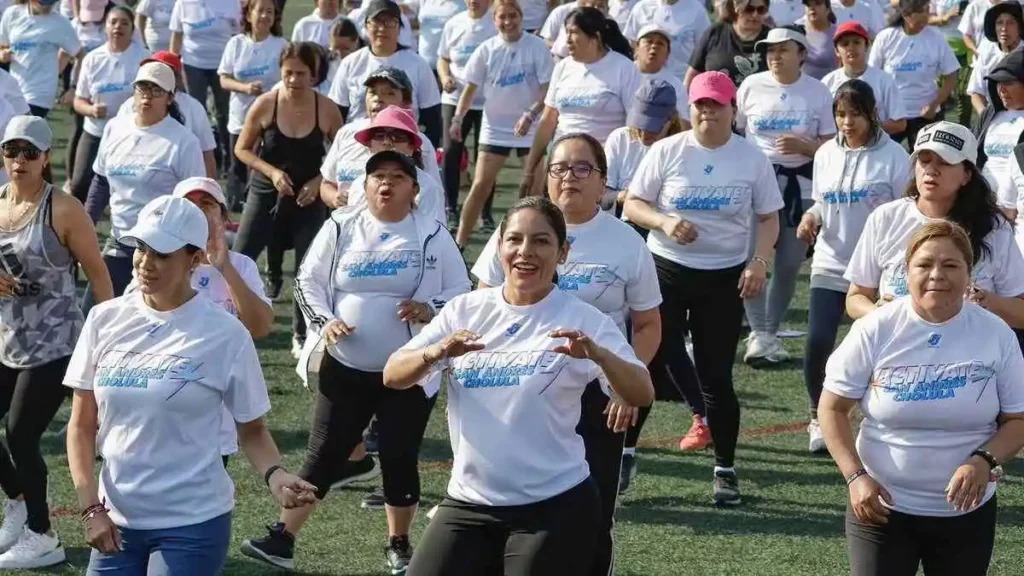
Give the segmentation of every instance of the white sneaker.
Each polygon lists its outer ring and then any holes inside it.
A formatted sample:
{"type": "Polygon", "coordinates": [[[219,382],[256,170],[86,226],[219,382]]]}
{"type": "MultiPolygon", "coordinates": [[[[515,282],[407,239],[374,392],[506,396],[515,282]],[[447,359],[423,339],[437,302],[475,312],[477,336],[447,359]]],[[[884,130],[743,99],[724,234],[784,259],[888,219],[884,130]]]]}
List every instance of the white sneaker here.
{"type": "Polygon", "coordinates": [[[297,337],[293,336],[291,350],[291,354],[295,360],[299,360],[302,352],[303,347],[303,343],[297,337]]]}
{"type": "Polygon", "coordinates": [[[30,569],[46,567],[62,563],[66,560],[65,552],[58,538],[54,535],[35,533],[25,526],[21,537],[14,546],[0,556],[0,569],[30,569]]]}
{"type": "Polygon", "coordinates": [[[766,360],[768,355],[771,351],[771,335],[766,333],[754,332],[750,332],[746,341],[746,351],[743,358],[744,362],[749,364],[754,362],[766,360]]]}
{"type": "Polygon", "coordinates": [[[809,435],[809,451],[814,454],[818,454],[827,453],[827,448],[818,420],[811,420],[807,428],[807,431],[809,435]]]}
{"type": "Polygon", "coordinates": [[[27,520],[27,510],[25,502],[11,499],[4,506],[3,521],[0,527],[0,553],[5,552],[17,543],[21,537],[27,520]]]}
{"type": "Polygon", "coordinates": [[[769,340],[769,350],[765,357],[768,362],[775,363],[781,363],[789,361],[791,357],[787,350],[785,348],[781,339],[776,335],[772,334],[768,336],[769,340]]]}

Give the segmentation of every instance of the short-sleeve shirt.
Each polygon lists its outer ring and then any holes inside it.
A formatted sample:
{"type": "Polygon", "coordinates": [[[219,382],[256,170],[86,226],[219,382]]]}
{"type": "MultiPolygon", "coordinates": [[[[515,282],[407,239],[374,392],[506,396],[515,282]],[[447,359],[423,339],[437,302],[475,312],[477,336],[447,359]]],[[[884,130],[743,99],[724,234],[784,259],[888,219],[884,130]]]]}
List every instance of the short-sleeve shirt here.
{"type": "Polygon", "coordinates": [[[571,58],[563,59],[555,65],[544,105],[557,109],[559,113],[555,137],[569,133],[586,132],[603,142],[614,129],[625,124],[626,113],[632,106],[640,81],[640,74],[633,62],[616,52],[610,51],[595,63],[583,64],[571,58]]]}
{"type": "Polygon", "coordinates": [[[922,109],[932,101],[938,93],[937,78],[956,72],[959,68],[959,63],[942,33],[933,27],[927,26],[923,30],[912,36],[906,34],[901,27],[889,27],[879,33],[871,47],[868,61],[869,65],[879,67],[893,75],[908,115],[912,118],[919,117],[922,109]]]}
{"type": "Polygon", "coordinates": [[[76,97],[87,99],[94,104],[101,103],[106,104],[107,114],[105,118],[99,119],[88,116],[84,117],[83,128],[87,133],[98,138],[102,136],[104,128],[109,118],[114,117],[122,104],[132,96],[133,82],[141,62],[148,54],[142,46],[133,42],[122,52],[111,52],[109,45],[104,45],[87,54],[83,60],[76,89],[76,97]]]}
{"type": "Polygon", "coordinates": [[[434,74],[423,59],[411,50],[401,49],[390,56],[383,58],[375,56],[368,45],[348,55],[342,60],[334,77],[328,96],[340,106],[349,107],[348,122],[366,117],[364,80],[373,72],[383,67],[397,67],[406,72],[412,82],[413,88],[413,110],[435,107],[441,103],[440,92],[434,74]]]}
{"type": "Polygon", "coordinates": [[[10,71],[19,84],[27,102],[31,105],[48,109],[52,107],[57,94],[59,73],[58,68],[58,54],[61,49],[72,55],[77,55],[82,46],[74,29],[66,18],[55,12],[32,16],[29,4],[9,7],[0,18],[0,45],[8,45],[12,54],[10,71]]]}
{"type": "Polygon", "coordinates": [[[755,43],[766,38],[770,28],[765,27],[755,39],[748,41],[738,38],[730,23],[721,23],[713,25],[705,31],[691,57],[690,65],[696,72],[719,71],[728,75],[738,87],[748,76],[767,70],[767,62],[754,49],[755,43]]]}
{"type": "Polygon", "coordinates": [[[704,5],[696,0],[680,0],[670,3],[660,0],[640,0],[633,8],[623,32],[626,38],[633,42],[637,42],[640,30],[646,25],[657,24],[669,34],[671,43],[668,62],[666,66],[673,75],[682,79],[687,72],[691,56],[698,41],[710,24],[704,5]]]}
{"type": "MultiPolygon", "coordinates": [[[[240,82],[247,83],[261,81],[264,91],[269,91],[281,78],[280,58],[287,44],[285,38],[269,35],[263,41],[256,42],[247,34],[238,34],[230,39],[225,49],[217,71],[218,75],[228,75],[240,82]]],[[[228,129],[231,134],[240,134],[244,125],[246,113],[256,100],[256,96],[230,91],[228,129]]]]}
{"type": "Polygon", "coordinates": [[[239,3],[234,0],[176,0],[172,12],[169,26],[172,32],[182,32],[181,60],[184,64],[205,70],[216,70],[220,64],[222,56],[231,37],[240,31],[241,9],[239,3]]]}

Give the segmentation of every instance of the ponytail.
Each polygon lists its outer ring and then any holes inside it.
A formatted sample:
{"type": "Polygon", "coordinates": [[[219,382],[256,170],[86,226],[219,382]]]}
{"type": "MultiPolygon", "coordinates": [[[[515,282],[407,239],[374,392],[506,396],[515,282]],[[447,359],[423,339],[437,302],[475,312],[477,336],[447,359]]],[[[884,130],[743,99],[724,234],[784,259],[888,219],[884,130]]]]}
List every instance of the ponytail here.
{"type": "Polygon", "coordinates": [[[170,101],[168,107],[168,115],[185,127],[186,124],[185,118],[178,104],[175,99],[175,95],[172,92],[170,101]]]}
{"type": "Polygon", "coordinates": [[[603,44],[610,50],[618,53],[633,61],[634,56],[632,46],[622,33],[616,21],[610,18],[605,18],[605,26],[600,35],[603,44]]]}
{"type": "Polygon", "coordinates": [[[600,10],[590,7],[576,7],[567,16],[565,22],[566,28],[570,24],[577,26],[582,32],[588,36],[599,39],[606,49],[616,52],[631,60],[633,59],[633,51],[629,42],[623,35],[616,22],[612,19],[606,17],[600,10]]]}

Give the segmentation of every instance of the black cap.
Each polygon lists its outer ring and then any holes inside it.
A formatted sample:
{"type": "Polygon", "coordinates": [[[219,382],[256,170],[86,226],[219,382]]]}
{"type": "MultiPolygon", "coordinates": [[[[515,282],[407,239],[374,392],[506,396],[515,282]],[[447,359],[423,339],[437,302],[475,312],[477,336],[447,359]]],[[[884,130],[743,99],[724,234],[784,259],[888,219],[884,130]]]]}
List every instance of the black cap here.
{"type": "Polygon", "coordinates": [[[1018,50],[1012,52],[997,63],[985,78],[986,80],[994,82],[1010,82],[1017,81],[1024,82],[1024,53],[1018,50]]]}
{"type": "Polygon", "coordinates": [[[413,91],[413,87],[411,81],[406,73],[399,68],[387,66],[378,69],[371,73],[364,82],[364,86],[368,87],[376,81],[386,81],[404,92],[411,94],[413,91]]]}
{"type": "Polygon", "coordinates": [[[397,3],[392,0],[371,0],[364,13],[364,22],[371,20],[382,14],[387,14],[393,17],[399,21],[399,26],[402,26],[401,11],[397,3]]]}
{"type": "Polygon", "coordinates": [[[1001,14],[1010,14],[1017,22],[1020,33],[1024,35],[1024,10],[1018,2],[1000,2],[986,11],[983,26],[983,30],[985,38],[992,42],[998,42],[996,31],[996,21],[1001,14]]]}
{"type": "Polygon", "coordinates": [[[397,151],[391,150],[385,150],[373,154],[368,160],[366,164],[365,171],[367,175],[371,174],[382,164],[389,162],[397,163],[406,174],[411,177],[413,181],[418,183],[417,168],[413,159],[409,156],[397,151]]]}

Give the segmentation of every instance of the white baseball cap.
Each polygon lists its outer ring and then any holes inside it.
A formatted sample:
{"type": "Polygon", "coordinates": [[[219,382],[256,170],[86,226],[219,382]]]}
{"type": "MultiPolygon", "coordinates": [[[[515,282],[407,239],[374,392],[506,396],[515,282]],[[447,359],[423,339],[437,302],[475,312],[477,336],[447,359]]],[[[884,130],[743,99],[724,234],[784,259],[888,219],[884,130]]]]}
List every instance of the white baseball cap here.
{"type": "Polygon", "coordinates": [[[176,87],[176,80],[174,71],[170,66],[162,62],[156,61],[150,61],[142,65],[138,71],[134,81],[135,84],[144,81],[152,83],[169,93],[173,93],[176,87]]]}
{"type": "Polygon", "coordinates": [[[787,41],[794,41],[806,49],[808,46],[808,41],[805,35],[793,29],[785,27],[780,27],[769,30],[766,38],[755,43],[755,51],[761,52],[767,50],[769,46],[783,43],[787,41]]]}
{"type": "Polygon", "coordinates": [[[911,157],[911,161],[916,161],[917,155],[924,150],[928,150],[938,154],[947,164],[957,164],[967,161],[976,167],[978,145],[977,140],[971,131],[966,126],[946,121],[940,121],[927,126],[919,131],[915,144],[915,152],[911,157]]]}
{"type": "Polygon", "coordinates": [[[196,205],[185,199],[172,196],[162,196],[153,200],[144,207],[140,213],[136,225],[119,238],[119,242],[135,248],[140,242],[162,254],[169,254],[188,246],[205,249],[208,241],[208,225],[205,215],[196,205]]]}
{"type": "Polygon", "coordinates": [[[650,34],[657,33],[664,37],[668,42],[671,50],[672,35],[663,27],[656,23],[652,23],[643,26],[640,30],[637,36],[637,41],[650,34]]]}
{"type": "Polygon", "coordinates": [[[227,207],[227,200],[219,184],[216,180],[206,177],[190,177],[178,183],[173,190],[172,196],[178,198],[185,198],[189,193],[198,191],[208,194],[226,209],[227,207]]]}

